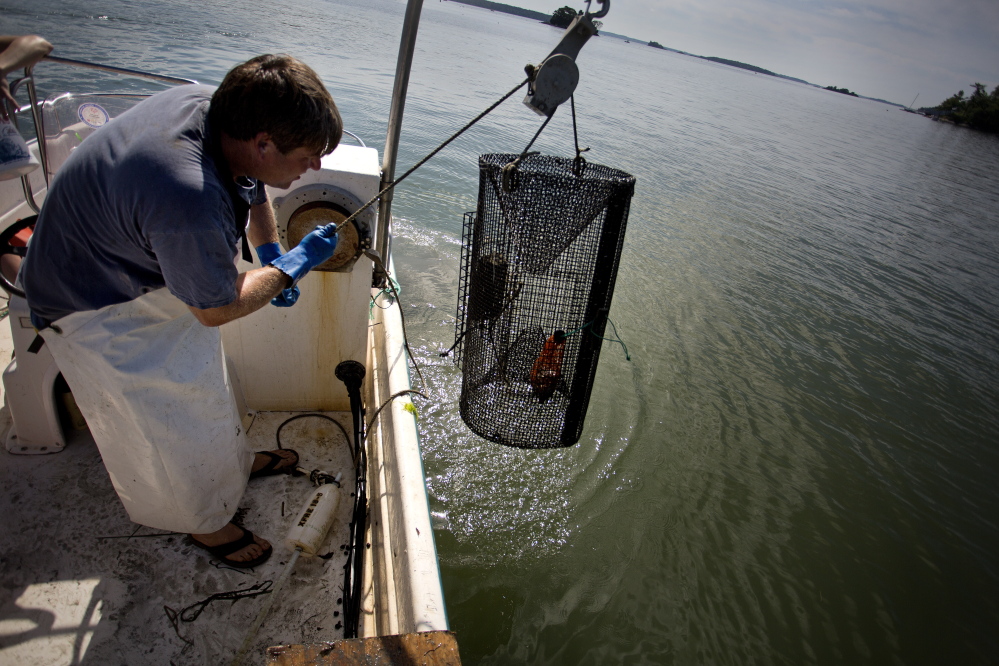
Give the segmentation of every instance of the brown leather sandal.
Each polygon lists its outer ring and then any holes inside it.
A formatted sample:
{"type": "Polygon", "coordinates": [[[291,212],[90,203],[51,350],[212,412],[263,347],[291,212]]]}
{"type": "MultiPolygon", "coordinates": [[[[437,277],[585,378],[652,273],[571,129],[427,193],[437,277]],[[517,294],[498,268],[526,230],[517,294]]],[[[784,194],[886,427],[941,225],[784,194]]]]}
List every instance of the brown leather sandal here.
{"type": "Polygon", "coordinates": [[[255,543],[254,536],[250,530],[237,526],[244,534],[237,540],[215,546],[209,546],[198,541],[192,536],[188,534],[188,541],[194,545],[209,552],[213,557],[227,565],[238,568],[251,568],[263,563],[270,557],[273,551],[272,547],[267,547],[261,555],[253,559],[245,561],[232,560],[227,557],[255,543]]]}
{"type": "Polygon", "coordinates": [[[292,462],[281,467],[277,466],[285,461],[284,457],[270,451],[260,451],[256,453],[269,457],[270,459],[264,467],[255,472],[251,472],[249,479],[253,479],[263,477],[280,474],[292,474],[295,470],[299,461],[299,456],[296,451],[289,449],[282,449],[294,454],[294,458],[292,462]]]}

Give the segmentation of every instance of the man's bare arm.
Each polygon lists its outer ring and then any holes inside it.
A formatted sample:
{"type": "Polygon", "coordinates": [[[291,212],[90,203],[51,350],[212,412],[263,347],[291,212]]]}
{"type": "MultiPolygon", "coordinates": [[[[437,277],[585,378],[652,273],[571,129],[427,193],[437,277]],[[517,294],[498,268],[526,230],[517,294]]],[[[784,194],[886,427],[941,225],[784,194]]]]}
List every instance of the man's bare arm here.
{"type": "MultiPolygon", "coordinates": [[[[191,307],[191,311],[202,324],[208,326],[219,326],[254,312],[265,305],[291,283],[291,278],[273,267],[258,268],[239,275],[236,282],[237,298],[233,303],[216,308],[202,309],[191,307]]],[[[251,206],[247,236],[253,247],[272,242],[278,242],[278,236],[273,208],[268,200],[261,204],[251,206]]]]}
{"type": "Polygon", "coordinates": [[[219,326],[252,313],[269,303],[274,297],[291,284],[292,279],[276,268],[269,266],[241,273],[236,280],[237,297],[234,302],[221,307],[204,309],[188,307],[201,324],[212,327],[219,326]]]}
{"type": "Polygon", "coordinates": [[[38,35],[24,35],[22,36],[0,36],[0,72],[6,74],[16,69],[26,67],[36,63],[53,50],[52,44],[38,35]]]}
{"type": "Polygon", "coordinates": [[[21,68],[35,64],[51,51],[53,47],[47,40],[35,35],[26,35],[24,36],[0,36],[0,114],[4,119],[8,118],[7,111],[3,103],[5,99],[15,110],[17,106],[17,101],[10,92],[8,83],[6,78],[7,74],[21,68]]]}
{"type": "MultiPolygon", "coordinates": [[[[304,237],[297,247],[274,260],[274,264],[240,274],[236,281],[237,298],[233,303],[217,308],[204,309],[190,308],[197,319],[206,326],[219,326],[249,314],[263,307],[282,291],[289,288],[311,270],[334,254],[337,243],[336,230],[330,226],[318,228],[304,237]]],[[[254,244],[278,241],[273,212],[268,202],[251,208],[249,236],[254,244]]]]}
{"type": "Polygon", "coordinates": [[[251,244],[255,248],[267,243],[280,242],[276,226],[276,219],[269,199],[261,204],[251,206],[247,236],[251,244]]]}

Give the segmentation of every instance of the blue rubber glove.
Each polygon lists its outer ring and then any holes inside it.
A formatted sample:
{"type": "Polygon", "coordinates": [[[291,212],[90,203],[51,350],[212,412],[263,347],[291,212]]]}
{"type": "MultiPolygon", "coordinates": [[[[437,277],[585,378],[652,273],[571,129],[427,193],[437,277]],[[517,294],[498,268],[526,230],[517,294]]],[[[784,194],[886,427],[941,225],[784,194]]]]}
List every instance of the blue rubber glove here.
{"type": "Polygon", "coordinates": [[[269,263],[293,279],[293,286],[312,269],[326,261],[334,254],[338,240],[335,224],[324,226],[319,226],[303,238],[298,245],[287,253],[269,263]]]}
{"type": "MultiPolygon", "coordinates": [[[[274,260],[282,256],[281,246],[277,241],[256,246],[255,250],[262,266],[270,265],[274,260]]],[[[284,290],[271,300],[271,304],[277,307],[290,307],[296,303],[300,293],[298,286],[294,286],[284,290]]]]}
{"type": "Polygon", "coordinates": [[[280,244],[277,242],[271,242],[256,246],[255,251],[262,266],[266,266],[283,254],[280,244]]]}

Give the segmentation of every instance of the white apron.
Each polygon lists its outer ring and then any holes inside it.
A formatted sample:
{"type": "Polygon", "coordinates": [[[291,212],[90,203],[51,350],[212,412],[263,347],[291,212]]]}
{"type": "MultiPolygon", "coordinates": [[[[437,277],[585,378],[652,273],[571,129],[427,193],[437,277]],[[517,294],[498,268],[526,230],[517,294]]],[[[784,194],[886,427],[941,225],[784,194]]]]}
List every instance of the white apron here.
{"type": "Polygon", "coordinates": [[[184,303],[162,288],[132,301],[69,315],[40,332],[71,390],[97,444],[117,494],[134,522],[159,529],[188,533],[210,533],[222,528],[233,516],[246,485],[252,463],[225,364],[219,328],[202,326],[184,303]]]}

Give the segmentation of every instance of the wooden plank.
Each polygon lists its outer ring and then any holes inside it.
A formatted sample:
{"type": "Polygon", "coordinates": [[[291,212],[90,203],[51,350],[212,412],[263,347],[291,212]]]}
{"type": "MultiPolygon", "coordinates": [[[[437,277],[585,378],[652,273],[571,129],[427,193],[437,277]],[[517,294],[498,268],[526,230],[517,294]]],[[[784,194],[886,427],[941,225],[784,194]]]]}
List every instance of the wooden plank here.
{"type": "Polygon", "coordinates": [[[456,638],[452,632],[433,631],[400,635],[353,639],[315,644],[274,646],[267,649],[267,666],[461,666],[456,638]]]}

